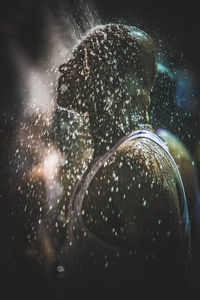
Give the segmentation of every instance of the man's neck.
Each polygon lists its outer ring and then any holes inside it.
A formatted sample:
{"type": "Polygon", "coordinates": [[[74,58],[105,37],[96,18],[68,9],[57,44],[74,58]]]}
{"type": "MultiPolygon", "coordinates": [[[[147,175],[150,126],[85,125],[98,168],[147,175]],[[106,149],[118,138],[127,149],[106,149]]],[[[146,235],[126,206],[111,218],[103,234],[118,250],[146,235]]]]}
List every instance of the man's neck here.
{"type": "Polygon", "coordinates": [[[140,130],[152,130],[151,126],[148,124],[147,120],[143,120],[143,122],[135,124],[133,123],[129,126],[123,126],[123,123],[120,124],[120,122],[116,124],[115,125],[116,121],[111,124],[110,122],[103,124],[102,129],[98,126],[92,128],[92,136],[94,148],[94,157],[98,157],[103,155],[104,154],[118,142],[119,140],[133,131],[140,130]]]}

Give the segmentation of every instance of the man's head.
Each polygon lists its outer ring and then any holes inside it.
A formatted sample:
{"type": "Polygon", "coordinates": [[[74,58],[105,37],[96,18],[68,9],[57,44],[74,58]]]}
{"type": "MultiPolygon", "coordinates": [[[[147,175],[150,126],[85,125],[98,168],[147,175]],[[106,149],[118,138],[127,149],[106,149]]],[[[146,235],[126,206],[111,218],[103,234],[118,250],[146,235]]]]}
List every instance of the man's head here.
{"type": "MultiPolygon", "coordinates": [[[[156,75],[156,50],[152,39],[146,34],[136,28],[122,25],[109,24],[94,28],[78,45],[74,50],[69,61],[61,66],[60,70],[63,75],[59,78],[58,97],[58,104],[67,108],[74,109],[76,112],[88,114],[91,126],[92,136],[96,134],[97,123],[98,125],[98,132],[105,129],[105,124],[108,124],[108,128],[114,128],[112,132],[120,130],[117,124],[121,127],[130,127],[130,116],[126,115],[136,112],[142,115],[147,108],[150,91],[154,84],[156,75]]],[[[136,123],[139,122],[136,116],[136,123]]],[[[107,134],[112,135],[111,131],[107,134]]]]}
{"type": "Polygon", "coordinates": [[[101,103],[106,98],[123,93],[125,98],[120,101],[124,101],[130,96],[134,96],[144,91],[148,93],[154,84],[156,73],[156,50],[150,37],[143,32],[134,27],[130,27],[121,25],[109,24],[110,25],[99,26],[89,33],[75,49],[70,60],[59,68],[63,74],[59,83],[59,96],[58,100],[61,105],[74,108],[80,111],[84,111],[93,103],[101,103]]]}

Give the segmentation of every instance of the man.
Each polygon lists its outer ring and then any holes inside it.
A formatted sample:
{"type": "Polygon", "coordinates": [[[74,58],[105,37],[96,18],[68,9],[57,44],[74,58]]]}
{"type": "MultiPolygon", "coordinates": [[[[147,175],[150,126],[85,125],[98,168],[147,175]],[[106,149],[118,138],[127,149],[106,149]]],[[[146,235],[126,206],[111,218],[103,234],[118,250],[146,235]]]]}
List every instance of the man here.
{"type": "Polygon", "coordinates": [[[79,182],[71,197],[68,209],[68,236],[71,248],[65,248],[68,255],[65,263],[84,284],[93,282],[94,286],[98,286],[99,280],[103,281],[106,287],[117,295],[129,292],[133,294],[137,292],[147,294],[150,290],[158,296],[161,288],[165,287],[162,299],[169,296],[172,290],[180,296],[180,289],[184,281],[190,253],[190,237],[187,204],[182,183],[177,167],[169,153],[165,144],[153,133],[153,129],[149,123],[148,110],[150,99],[150,92],[154,84],[156,76],[156,50],[153,42],[150,37],[138,29],[119,25],[110,24],[103,26],[99,26],[89,33],[74,50],[70,60],[59,68],[63,75],[60,77],[58,91],[58,104],[79,114],[89,128],[94,148],[93,160],[79,182]]]}

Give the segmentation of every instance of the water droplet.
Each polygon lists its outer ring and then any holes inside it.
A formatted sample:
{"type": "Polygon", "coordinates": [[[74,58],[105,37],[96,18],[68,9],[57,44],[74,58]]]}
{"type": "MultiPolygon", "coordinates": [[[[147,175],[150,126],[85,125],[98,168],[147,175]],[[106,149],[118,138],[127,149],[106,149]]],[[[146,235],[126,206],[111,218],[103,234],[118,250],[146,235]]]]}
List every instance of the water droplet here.
{"type": "Polygon", "coordinates": [[[65,272],[65,268],[62,266],[58,266],[57,269],[58,272],[60,273],[65,272]]]}
{"type": "Polygon", "coordinates": [[[146,204],[146,200],[143,201],[143,205],[145,208],[146,204]]]}

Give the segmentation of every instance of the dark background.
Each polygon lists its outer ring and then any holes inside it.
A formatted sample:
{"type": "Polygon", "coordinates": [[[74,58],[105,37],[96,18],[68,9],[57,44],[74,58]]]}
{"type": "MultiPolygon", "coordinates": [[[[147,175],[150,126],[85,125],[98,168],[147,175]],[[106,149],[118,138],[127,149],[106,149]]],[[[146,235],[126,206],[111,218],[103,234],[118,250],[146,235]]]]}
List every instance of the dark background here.
{"type": "MultiPolygon", "coordinates": [[[[1,262],[4,261],[4,268],[8,273],[12,271],[12,261],[11,257],[15,254],[10,241],[12,238],[12,228],[16,226],[14,219],[11,216],[11,204],[14,200],[10,198],[10,186],[12,182],[13,167],[9,163],[12,153],[13,142],[15,134],[15,130],[22,105],[20,88],[21,80],[11,58],[8,50],[9,46],[12,41],[17,41],[29,56],[33,62],[38,63],[40,59],[41,50],[45,47],[45,40],[43,34],[45,7],[48,7],[57,17],[57,10],[65,1],[61,1],[51,0],[47,1],[29,0],[4,0],[0,2],[0,153],[1,157],[0,164],[0,243],[0,254],[1,262]],[[10,238],[3,238],[6,236],[10,238]]],[[[102,23],[113,22],[123,22],[127,24],[139,26],[152,35],[155,40],[162,39],[162,47],[166,49],[165,57],[173,62],[175,66],[180,67],[181,61],[181,56],[184,67],[193,77],[194,96],[192,101],[195,103],[194,108],[189,109],[192,115],[188,116],[186,108],[186,116],[179,119],[179,126],[181,123],[181,131],[177,133],[177,127],[169,123],[169,129],[180,136],[193,154],[200,135],[200,65],[200,23],[198,2],[184,1],[180,3],[165,1],[154,2],[150,1],[130,1],[126,0],[112,1],[98,0],[100,1],[93,1],[102,23]]],[[[72,10],[74,19],[83,30],[80,18],[82,1],[67,1],[67,6],[72,10]]],[[[1,286],[4,295],[2,299],[6,299],[7,291],[7,287],[1,286]]],[[[0,275],[5,275],[2,271],[0,275]]],[[[167,127],[167,121],[164,125],[167,127]]],[[[16,273],[16,277],[20,274],[16,273]]]]}

